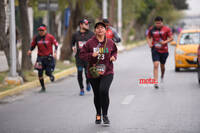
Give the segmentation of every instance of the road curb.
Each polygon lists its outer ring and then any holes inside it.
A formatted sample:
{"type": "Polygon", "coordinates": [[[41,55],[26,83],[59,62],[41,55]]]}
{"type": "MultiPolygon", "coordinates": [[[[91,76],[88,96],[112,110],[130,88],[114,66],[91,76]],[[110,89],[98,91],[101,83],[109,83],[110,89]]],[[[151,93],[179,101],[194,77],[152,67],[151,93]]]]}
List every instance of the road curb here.
{"type": "Polygon", "coordinates": [[[139,46],[145,45],[146,41],[144,40],[145,41],[141,41],[137,43],[134,44],[136,45],[128,45],[125,47],[125,51],[126,49],[128,51],[133,49],[139,46]]]}
{"type": "MultiPolygon", "coordinates": [[[[39,87],[40,85],[39,81],[37,80],[27,83],[24,84],[9,90],[2,92],[0,92],[0,99],[2,99],[6,97],[15,95],[23,92],[24,91],[25,91],[31,88],[39,87]]],[[[55,74],[54,77],[55,75],[55,80],[57,80],[70,75],[76,72],[76,67],[72,67],[70,68],[69,68],[60,72],[55,74]]],[[[140,46],[144,45],[145,41],[141,41],[137,43],[133,43],[136,45],[131,45],[125,46],[125,48],[121,51],[118,52],[120,53],[124,51],[128,51],[133,49],[139,46],[140,46]]],[[[45,83],[49,83],[50,82],[49,77],[45,77],[44,81],[45,83]]]]}
{"type": "MultiPolygon", "coordinates": [[[[14,88],[0,93],[0,99],[2,99],[8,96],[16,95],[17,94],[22,93],[22,92],[31,88],[34,88],[40,86],[40,84],[38,80],[37,80],[27,83],[24,84],[14,88]]],[[[55,80],[57,80],[70,75],[74,73],[75,71],[76,73],[76,67],[72,67],[70,68],[69,68],[65,70],[55,74],[54,77],[55,75],[55,80]]],[[[45,77],[44,81],[45,83],[49,83],[50,82],[49,77],[45,77]]]]}

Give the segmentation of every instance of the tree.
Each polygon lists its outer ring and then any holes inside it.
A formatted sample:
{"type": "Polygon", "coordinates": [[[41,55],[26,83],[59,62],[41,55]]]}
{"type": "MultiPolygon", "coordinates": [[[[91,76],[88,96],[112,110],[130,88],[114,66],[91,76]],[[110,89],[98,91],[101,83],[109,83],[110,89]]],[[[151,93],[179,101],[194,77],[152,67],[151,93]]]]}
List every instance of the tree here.
{"type": "Polygon", "coordinates": [[[55,11],[51,11],[50,14],[50,21],[51,19],[50,24],[49,26],[52,36],[53,34],[57,41],[58,39],[58,32],[57,28],[58,30],[58,25],[56,23],[56,12],[55,11]]]}
{"type": "Polygon", "coordinates": [[[27,57],[27,52],[30,47],[30,30],[28,16],[28,0],[19,0],[19,4],[20,16],[20,20],[22,25],[20,27],[21,34],[22,40],[22,70],[30,70],[32,68],[32,64],[31,59],[28,55],[27,57]]]}
{"type": "Polygon", "coordinates": [[[116,0],[110,0],[109,3],[110,7],[109,5],[109,20],[111,24],[114,24],[115,21],[116,23],[115,19],[117,14],[116,5],[116,0]]]}
{"type": "Polygon", "coordinates": [[[81,5],[83,4],[81,0],[77,0],[74,4],[73,2],[69,2],[69,6],[71,13],[69,25],[69,27],[67,31],[66,35],[64,39],[62,48],[61,49],[61,54],[60,59],[63,60],[71,60],[72,51],[71,47],[71,43],[72,33],[74,33],[77,27],[78,22],[82,16],[81,7],[82,7],[81,5]],[[75,7],[74,6],[75,3],[75,7]]]}
{"type": "Polygon", "coordinates": [[[3,50],[6,56],[8,64],[10,64],[10,60],[9,62],[10,58],[9,45],[9,43],[8,38],[6,34],[5,28],[6,26],[5,27],[6,23],[6,17],[5,6],[5,2],[6,1],[2,0],[0,2],[0,34],[1,32],[0,37],[0,50],[3,50]]]}
{"type": "Polygon", "coordinates": [[[141,30],[141,26],[136,26],[134,25],[141,23],[139,22],[140,23],[137,22],[140,17],[146,12],[148,12],[145,10],[149,9],[146,4],[145,1],[131,0],[133,1],[123,1],[123,27],[124,25],[123,30],[123,38],[124,42],[127,42],[128,38],[130,33],[136,33],[133,35],[135,35],[137,39],[137,36],[140,34],[142,34],[141,31],[137,32],[135,32],[137,28],[141,30]]]}
{"type": "Polygon", "coordinates": [[[71,13],[69,27],[66,34],[64,38],[63,44],[61,50],[60,60],[71,60],[72,51],[71,46],[71,42],[72,34],[76,31],[78,24],[78,23],[82,18],[88,16],[86,17],[98,18],[100,13],[99,12],[99,8],[97,6],[96,1],[92,0],[73,0],[75,1],[70,1],[68,2],[71,13]]]}
{"type": "Polygon", "coordinates": [[[171,0],[171,1],[175,8],[179,10],[188,9],[188,3],[187,5],[186,0],[171,0]]]}
{"type": "Polygon", "coordinates": [[[3,0],[1,1],[0,2],[0,33],[1,31],[0,38],[0,49],[3,50],[3,48],[5,44],[4,44],[6,41],[5,24],[6,19],[5,8],[5,1],[3,0]]]}
{"type": "Polygon", "coordinates": [[[123,26],[124,24],[123,31],[123,38],[125,42],[129,39],[128,38],[129,34],[134,34],[135,38],[135,40],[139,40],[144,39],[145,35],[145,32],[148,27],[153,24],[153,19],[158,15],[163,17],[165,22],[169,25],[171,25],[181,18],[183,16],[181,12],[177,11],[173,4],[172,4],[171,0],[144,0],[140,1],[136,0],[132,0],[130,1],[123,1],[123,26]]]}

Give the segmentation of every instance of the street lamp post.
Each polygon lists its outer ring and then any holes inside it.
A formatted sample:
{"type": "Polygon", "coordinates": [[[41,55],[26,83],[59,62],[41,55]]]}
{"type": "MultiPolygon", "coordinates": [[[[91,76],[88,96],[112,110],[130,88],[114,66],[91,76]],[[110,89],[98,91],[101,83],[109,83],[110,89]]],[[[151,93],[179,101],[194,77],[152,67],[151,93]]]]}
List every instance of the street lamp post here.
{"type": "Polygon", "coordinates": [[[17,76],[16,67],[16,34],[15,30],[16,32],[15,27],[15,11],[14,0],[10,0],[9,4],[10,6],[10,75],[11,77],[15,77],[17,76]]]}
{"type": "Polygon", "coordinates": [[[118,32],[121,37],[122,35],[122,0],[118,0],[118,32]]]}
{"type": "Polygon", "coordinates": [[[11,0],[9,1],[10,13],[10,30],[9,28],[10,32],[9,34],[10,36],[10,72],[9,76],[5,78],[5,82],[8,84],[12,84],[16,85],[16,84],[18,85],[23,83],[23,79],[19,76],[18,75],[16,71],[16,59],[17,61],[16,54],[16,37],[15,20],[15,8],[14,1],[16,0],[11,0]]]}
{"type": "Polygon", "coordinates": [[[123,43],[122,32],[122,0],[118,0],[118,32],[121,38],[121,42],[119,43],[118,44],[118,48],[119,50],[123,50],[124,48],[122,44],[123,43]]]}
{"type": "Polygon", "coordinates": [[[50,34],[51,33],[50,30],[50,2],[51,1],[47,0],[47,30],[50,34]]]}
{"type": "Polygon", "coordinates": [[[103,18],[108,18],[107,13],[107,2],[108,4],[107,0],[103,0],[102,8],[103,12],[103,18]]]}

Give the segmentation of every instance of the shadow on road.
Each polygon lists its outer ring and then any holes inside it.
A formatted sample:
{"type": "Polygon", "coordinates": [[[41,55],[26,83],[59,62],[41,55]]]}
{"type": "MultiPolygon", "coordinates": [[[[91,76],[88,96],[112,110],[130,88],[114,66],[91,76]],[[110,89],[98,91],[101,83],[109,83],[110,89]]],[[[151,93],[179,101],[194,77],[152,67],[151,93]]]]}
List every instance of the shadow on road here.
{"type": "Polygon", "coordinates": [[[181,68],[183,69],[179,69],[181,70],[176,73],[190,72],[197,72],[197,69],[195,67],[194,69],[188,68],[181,68]]]}

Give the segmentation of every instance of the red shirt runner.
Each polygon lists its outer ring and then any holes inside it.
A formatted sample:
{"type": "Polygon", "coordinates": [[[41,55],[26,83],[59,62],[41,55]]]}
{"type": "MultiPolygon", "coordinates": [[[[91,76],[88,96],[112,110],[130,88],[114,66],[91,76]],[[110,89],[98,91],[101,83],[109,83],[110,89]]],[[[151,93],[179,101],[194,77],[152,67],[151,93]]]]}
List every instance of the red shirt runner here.
{"type": "MultiPolygon", "coordinates": [[[[161,41],[165,41],[166,40],[173,35],[171,29],[169,27],[165,26],[164,26],[159,30],[158,28],[157,30],[155,26],[153,26],[148,29],[148,33],[147,35],[148,37],[153,39],[152,44],[154,46],[161,41]]],[[[157,51],[161,53],[167,53],[168,51],[168,44],[166,44],[162,45],[160,48],[156,48],[157,51]]]]}
{"type": "Polygon", "coordinates": [[[113,39],[114,35],[112,30],[109,28],[106,30],[106,37],[110,39],[113,39]]]}
{"type": "Polygon", "coordinates": [[[57,50],[58,44],[58,43],[54,37],[53,35],[47,33],[44,37],[42,37],[38,35],[34,37],[32,42],[31,45],[31,50],[33,50],[37,44],[38,50],[38,56],[46,56],[53,55],[53,46],[52,48],[53,44],[57,50]]]}

